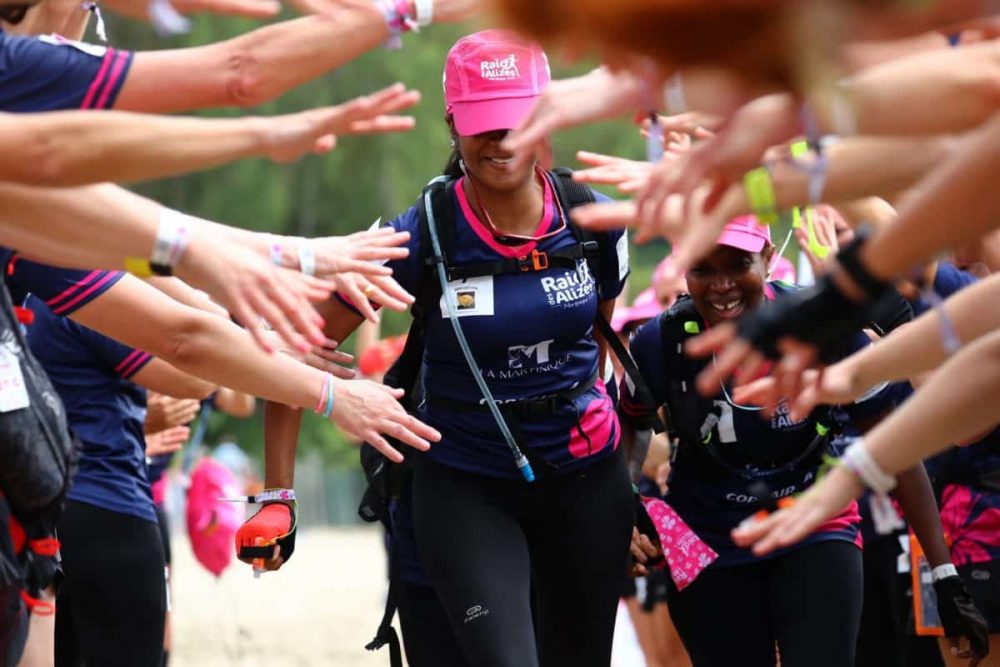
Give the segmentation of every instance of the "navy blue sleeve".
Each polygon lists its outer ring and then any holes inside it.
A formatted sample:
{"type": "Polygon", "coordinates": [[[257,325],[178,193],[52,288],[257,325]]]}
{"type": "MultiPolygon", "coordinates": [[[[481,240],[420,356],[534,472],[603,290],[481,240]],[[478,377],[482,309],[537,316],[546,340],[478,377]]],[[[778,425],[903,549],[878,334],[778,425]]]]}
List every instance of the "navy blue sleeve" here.
{"type": "Polygon", "coordinates": [[[633,382],[626,374],[621,383],[620,396],[621,415],[640,424],[652,417],[665,400],[666,388],[660,323],[662,318],[656,317],[640,326],[632,335],[630,343],[630,350],[642,377],[648,386],[656,404],[650,405],[643,402],[633,382]]]}
{"type": "Polygon", "coordinates": [[[77,109],[106,109],[112,107],[129,70],[132,60],[131,52],[70,41],[57,36],[25,37],[0,33],[0,111],[23,112],[77,109]]]}
{"type": "MultiPolygon", "coordinates": [[[[628,238],[625,230],[613,230],[600,233],[606,239],[602,239],[601,246],[602,251],[600,259],[601,283],[598,287],[599,298],[603,301],[614,299],[620,295],[624,288],[626,280],[630,272],[628,238]]],[[[593,192],[596,201],[600,203],[612,202],[612,199],[598,192],[593,192]]]]}
{"type": "Polygon", "coordinates": [[[7,266],[7,281],[15,291],[25,293],[30,292],[45,303],[55,315],[66,317],[103,294],[121,279],[125,273],[116,271],[64,269],[34,262],[15,256],[7,266]]]}
{"type": "Polygon", "coordinates": [[[936,268],[933,287],[935,292],[943,299],[946,299],[962,289],[971,285],[978,281],[975,275],[959,269],[949,262],[939,262],[936,268]]]}
{"type": "Polygon", "coordinates": [[[125,379],[129,379],[150,362],[154,358],[146,352],[132,348],[84,326],[74,323],[69,324],[76,329],[80,338],[93,352],[96,357],[100,359],[119,376],[125,379]]]}
{"type": "MultiPolygon", "coordinates": [[[[392,270],[392,276],[404,290],[415,295],[419,289],[423,268],[420,255],[420,224],[419,207],[415,205],[384,226],[391,226],[397,231],[405,231],[410,233],[410,237],[405,246],[409,251],[409,255],[405,258],[400,260],[393,260],[386,263],[392,270]]],[[[360,314],[346,296],[336,293],[335,298],[356,313],[360,314]]]]}

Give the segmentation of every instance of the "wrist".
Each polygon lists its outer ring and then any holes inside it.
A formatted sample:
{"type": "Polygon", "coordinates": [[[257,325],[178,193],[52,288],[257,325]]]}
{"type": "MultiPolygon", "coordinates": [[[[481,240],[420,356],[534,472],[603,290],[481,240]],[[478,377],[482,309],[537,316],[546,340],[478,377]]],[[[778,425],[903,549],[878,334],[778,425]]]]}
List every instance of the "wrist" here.
{"type": "Polygon", "coordinates": [[[934,567],[931,572],[932,576],[932,581],[936,583],[937,582],[950,577],[957,577],[958,573],[955,565],[950,562],[934,567]]]}
{"type": "Polygon", "coordinates": [[[126,257],[125,262],[126,270],[140,277],[146,278],[154,275],[170,277],[181,262],[198,226],[197,219],[166,207],[160,207],[156,234],[152,248],[147,259],[142,257],[126,257]]]}

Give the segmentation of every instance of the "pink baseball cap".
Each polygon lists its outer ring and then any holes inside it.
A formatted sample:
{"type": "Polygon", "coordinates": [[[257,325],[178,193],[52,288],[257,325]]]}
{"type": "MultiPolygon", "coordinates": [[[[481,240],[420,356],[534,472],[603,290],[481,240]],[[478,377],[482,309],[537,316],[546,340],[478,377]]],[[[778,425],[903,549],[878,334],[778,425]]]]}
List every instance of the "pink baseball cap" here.
{"type": "Polygon", "coordinates": [[[486,30],[463,37],[450,50],[446,59],[444,74],[444,94],[447,113],[452,114],[456,130],[460,136],[469,136],[491,131],[515,129],[527,114],[550,81],[550,72],[546,55],[539,46],[505,30],[486,30]]]}
{"type": "Polygon", "coordinates": [[[644,290],[637,296],[632,305],[624,308],[616,309],[612,318],[611,323],[613,330],[620,333],[627,325],[636,322],[640,323],[658,316],[664,309],[660,304],[654,289],[650,287],[644,290]]]}
{"type": "Polygon", "coordinates": [[[718,244],[725,245],[749,252],[758,253],[767,245],[771,243],[770,230],[768,226],[759,224],[756,217],[752,215],[747,215],[732,219],[725,227],[717,242],[718,244]]]}

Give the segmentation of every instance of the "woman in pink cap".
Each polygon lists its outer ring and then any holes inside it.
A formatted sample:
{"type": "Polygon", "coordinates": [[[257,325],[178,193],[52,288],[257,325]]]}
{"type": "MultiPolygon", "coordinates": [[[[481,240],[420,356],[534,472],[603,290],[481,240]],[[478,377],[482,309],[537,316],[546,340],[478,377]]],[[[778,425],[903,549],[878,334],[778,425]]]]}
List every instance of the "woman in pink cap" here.
{"type": "MultiPolygon", "coordinates": [[[[759,407],[737,403],[725,384],[707,399],[695,391],[695,378],[712,360],[691,359],[682,352],[686,341],[709,328],[738,319],[797,288],[768,278],[775,250],[767,228],[750,215],[729,221],[712,252],[686,272],[687,293],[669,311],[638,328],[630,348],[655,402],[644,402],[630,382],[622,383],[623,437],[645,437],[652,415],[663,408],[675,452],[666,497],[669,506],[658,515],[651,512],[657,535],[636,535],[632,554],[649,569],[661,550],[651,542],[658,539],[664,548],[672,580],[667,596],[671,617],[695,667],[774,667],[779,656],[783,667],[842,667],[853,665],[862,601],[862,570],[857,505],[852,503],[798,545],[761,557],[732,543],[731,530],[758,511],[768,512],[813,484],[830,452],[834,436],[847,429],[865,429],[894,407],[906,387],[885,383],[850,405],[819,407],[803,419],[794,418],[783,401],[767,419],[759,407]]],[[[934,566],[949,562],[926,472],[915,468],[897,497],[934,566]]],[[[843,356],[870,343],[861,330],[841,342],[843,356]]]]}
{"type": "MultiPolygon", "coordinates": [[[[512,152],[500,147],[508,132],[522,121],[549,81],[548,63],[540,48],[503,31],[489,30],[459,39],[446,57],[444,87],[453,152],[446,172],[450,178],[431,203],[451,279],[443,296],[437,274],[425,262],[432,254],[420,202],[389,224],[411,234],[408,259],[389,262],[394,278],[418,299],[413,311],[424,340],[420,358],[423,400],[415,412],[442,433],[441,442],[413,460],[412,499],[405,492],[393,514],[395,564],[399,570],[398,605],[410,664],[530,667],[536,665],[608,666],[622,573],[626,571],[634,503],[628,475],[618,446],[620,427],[601,374],[604,354],[594,332],[599,311],[609,318],[628,273],[627,244],[622,233],[600,234],[585,243],[567,220],[566,210],[574,203],[570,179],[542,168],[533,150],[512,152]],[[537,479],[527,482],[484,399],[459,346],[448,311],[455,312],[476,364],[537,479]],[[447,638],[427,628],[434,615],[446,619],[447,638]]],[[[341,341],[363,321],[353,305],[339,298],[322,307],[329,337],[341,341]]],[[[285,407],[267,406],[268,449],[275,438],[294,443],[298,417],[285,407]]]]}

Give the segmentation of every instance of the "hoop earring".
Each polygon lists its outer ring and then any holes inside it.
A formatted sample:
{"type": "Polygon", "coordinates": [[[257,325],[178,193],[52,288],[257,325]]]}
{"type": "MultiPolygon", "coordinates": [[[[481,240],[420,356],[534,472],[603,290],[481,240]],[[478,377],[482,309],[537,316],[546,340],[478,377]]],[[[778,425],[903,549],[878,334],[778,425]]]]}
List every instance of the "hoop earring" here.
{"type": "Polygon", "coordinates": [[[454,149],[456,146],[456,142],[454,138],[451,138],[450,143],[450,147],[454,149]]]}
{"type": "Polygon", "coordinates": [[[464,161],[464,159],[460,159],[458,164],[463,174],[468,175],[464,161]]]}

